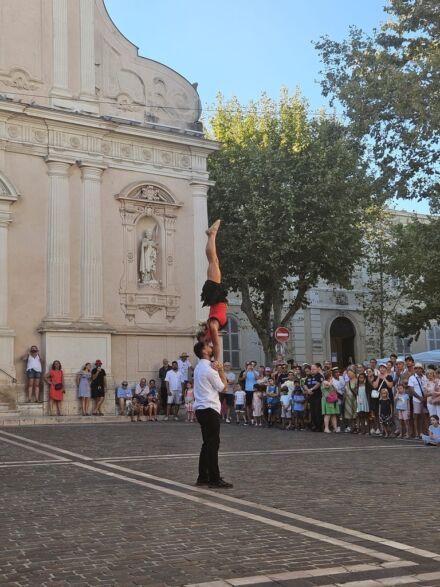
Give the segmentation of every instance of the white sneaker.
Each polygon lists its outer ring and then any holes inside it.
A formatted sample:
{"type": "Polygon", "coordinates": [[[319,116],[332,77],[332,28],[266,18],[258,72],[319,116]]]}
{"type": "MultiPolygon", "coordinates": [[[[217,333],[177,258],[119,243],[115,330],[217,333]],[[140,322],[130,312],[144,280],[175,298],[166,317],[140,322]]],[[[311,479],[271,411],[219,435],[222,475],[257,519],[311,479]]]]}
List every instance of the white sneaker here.
{"type": "Polygon", "coordinates": [[[344,431],[346,433],[347,433],[351,432],[351,428],[350,427],[346,427],[344,431]]]}
{"type": "Polygon", "coordinates": [[[174,418],[175,421],[179,421],[179,419],[176,415],[174,418]]]}
{"type": "Polygon", "coordinates": [[[226,418],[225,422],[228,423],[230,423],[232,421],[228,418],[226,418]]]}
{"type": "Polygon", "coordinates": [[[340,427],[337,427],[335,432],[338,433],[342,432],[341,431],[340,427]]]}
{"type": "Polygon", "coordinates": [[[375,434],[377,435],[381,435],[382,434],[379,428],[377,429],[376,430],[375,434]]]}

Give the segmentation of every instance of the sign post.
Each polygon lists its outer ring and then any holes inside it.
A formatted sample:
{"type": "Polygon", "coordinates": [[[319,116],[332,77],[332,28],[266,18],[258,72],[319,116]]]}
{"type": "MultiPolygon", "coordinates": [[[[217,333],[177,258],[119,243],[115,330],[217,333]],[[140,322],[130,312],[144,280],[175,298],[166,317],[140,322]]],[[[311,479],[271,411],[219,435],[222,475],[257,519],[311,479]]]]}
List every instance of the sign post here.
{"type": "Polygon", "coordinates": [[[277,342],[275,349],[278,355],[284,358],[286,352],[286,343],[290,337],[290,333],[288,328],[284,327],[278,327],[274,333],[274,337],[277,342]]]}

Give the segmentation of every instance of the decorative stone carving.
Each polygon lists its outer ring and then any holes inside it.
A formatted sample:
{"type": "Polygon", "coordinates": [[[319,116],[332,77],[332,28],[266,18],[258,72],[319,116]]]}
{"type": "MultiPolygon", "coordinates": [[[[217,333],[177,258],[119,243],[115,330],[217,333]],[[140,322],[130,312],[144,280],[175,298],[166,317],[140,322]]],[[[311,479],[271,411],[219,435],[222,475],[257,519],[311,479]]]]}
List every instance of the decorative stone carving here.
{"type": "Polygon", "coordinates": [[[20,133],[20,127],[15,125],[12,125],[7,127],[7,132],[9,136],[10,137],[15,139],[15,138],[19,137],[20,133]]]}
{"type": "Polygon", "coordinates": [[[147,305],[143,305],[139,306],[139,310],[144,311],[151,317],[157,312],[161,310],[162,309],[158,306],[152,305],[145,304],[147,305]]]}
{"type": "Polygon", "coordinates": [[[38,80],[32,79],[29,73],[23,69],[15,68],[10,70],[8,74],[2,74],[0,77],[0,82],[8,87],[25,91],[32,91],[38,88],[38,80]]]}
{"type": "Polygon", "coordinates": [[[348,305],[348,295],[344,292],[335,292],[335,303],[338,305],[348,305]]]}
{"type": "Polygon", "coordinates": [[[162,310],[168,321],[172,322],[178,311],[181,298],[175,289],[174,270],[175,247],[174,243],[175,225],[178,210],[181,205],[162,187],[151,184],[134,184],[116,197],[120,204],[120,212],[122,221],[124,256],[124,270],[120,284],[120,295],[121,307],[128,321],[144,323],[145,317],[142,321],[140,312],[151,318],[162,310]]]}
{"type": "Polygon", "coordinates": [[[120,93],[116,99],[117,103],[116,108],[124,112],[136,112],[140,110],[142,106],[135,104],[129,95],[125,93],[120,93]]]}

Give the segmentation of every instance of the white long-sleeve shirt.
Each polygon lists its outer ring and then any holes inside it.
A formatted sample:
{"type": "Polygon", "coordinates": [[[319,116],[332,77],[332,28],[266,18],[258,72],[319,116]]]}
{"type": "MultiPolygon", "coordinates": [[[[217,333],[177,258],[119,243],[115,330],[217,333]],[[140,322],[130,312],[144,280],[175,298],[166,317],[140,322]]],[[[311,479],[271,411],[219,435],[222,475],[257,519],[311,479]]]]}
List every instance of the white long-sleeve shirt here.
{"type": "Polygon", "coordinates": [[[206,359],[201,359],[195,368],[194,373],[194,395],[195,397],[194,410],[211,408],[220,413],[221,409],[221,406],[219,398],[219,392],[223,392],[225,387],[217,371],[211,366],[211,362],[206,359]]]}

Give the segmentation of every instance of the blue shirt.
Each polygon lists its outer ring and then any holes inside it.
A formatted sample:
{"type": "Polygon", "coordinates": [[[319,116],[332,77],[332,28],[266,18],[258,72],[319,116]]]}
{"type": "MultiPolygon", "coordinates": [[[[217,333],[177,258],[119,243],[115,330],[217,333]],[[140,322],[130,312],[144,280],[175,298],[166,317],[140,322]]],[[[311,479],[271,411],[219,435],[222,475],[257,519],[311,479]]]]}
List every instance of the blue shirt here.
{"type": "MultiPolygon", "coordinates": [[[[266,397],[266,401],[268,405],[273,405],[277,404],[279,400],[278,396],[276,397],[266,397]]],[[[266,393],[269,393],[274,394],[272,393],[277,393],[278,391],[277,387],[274,385],[272,386],[268,386],[266,390],[266,393]]]]}
{"type": "Polygon", "coordinates": [[[294,411],[304,411],[304,405],[303,403],[299,403],[297,402],[302,402],[306,399],[303,393],[297,393],[295,392],[293,396],[293,407],[294,411]]]}
{"type": "Polygon", "coordinates": [[[252,370],[246,372],[245,386],[245,390],[247,393],[255,391],[254,390],[254,386],[256,382],[256,376],[255,372],[252,370]]]}
{"type": "Polygon", "coordinates": [[[429,425],[429,432],[431,432],[433,436],[438,437],[440,437],[440,426],[429,425]]]}
{"type": "Polygon", "coordinates": [[[131,389],[127,386],[128,387],[119,386],[117,389],[117,398],[127,398],[125,399],[132,398],[133,393],[131,389]]]}

